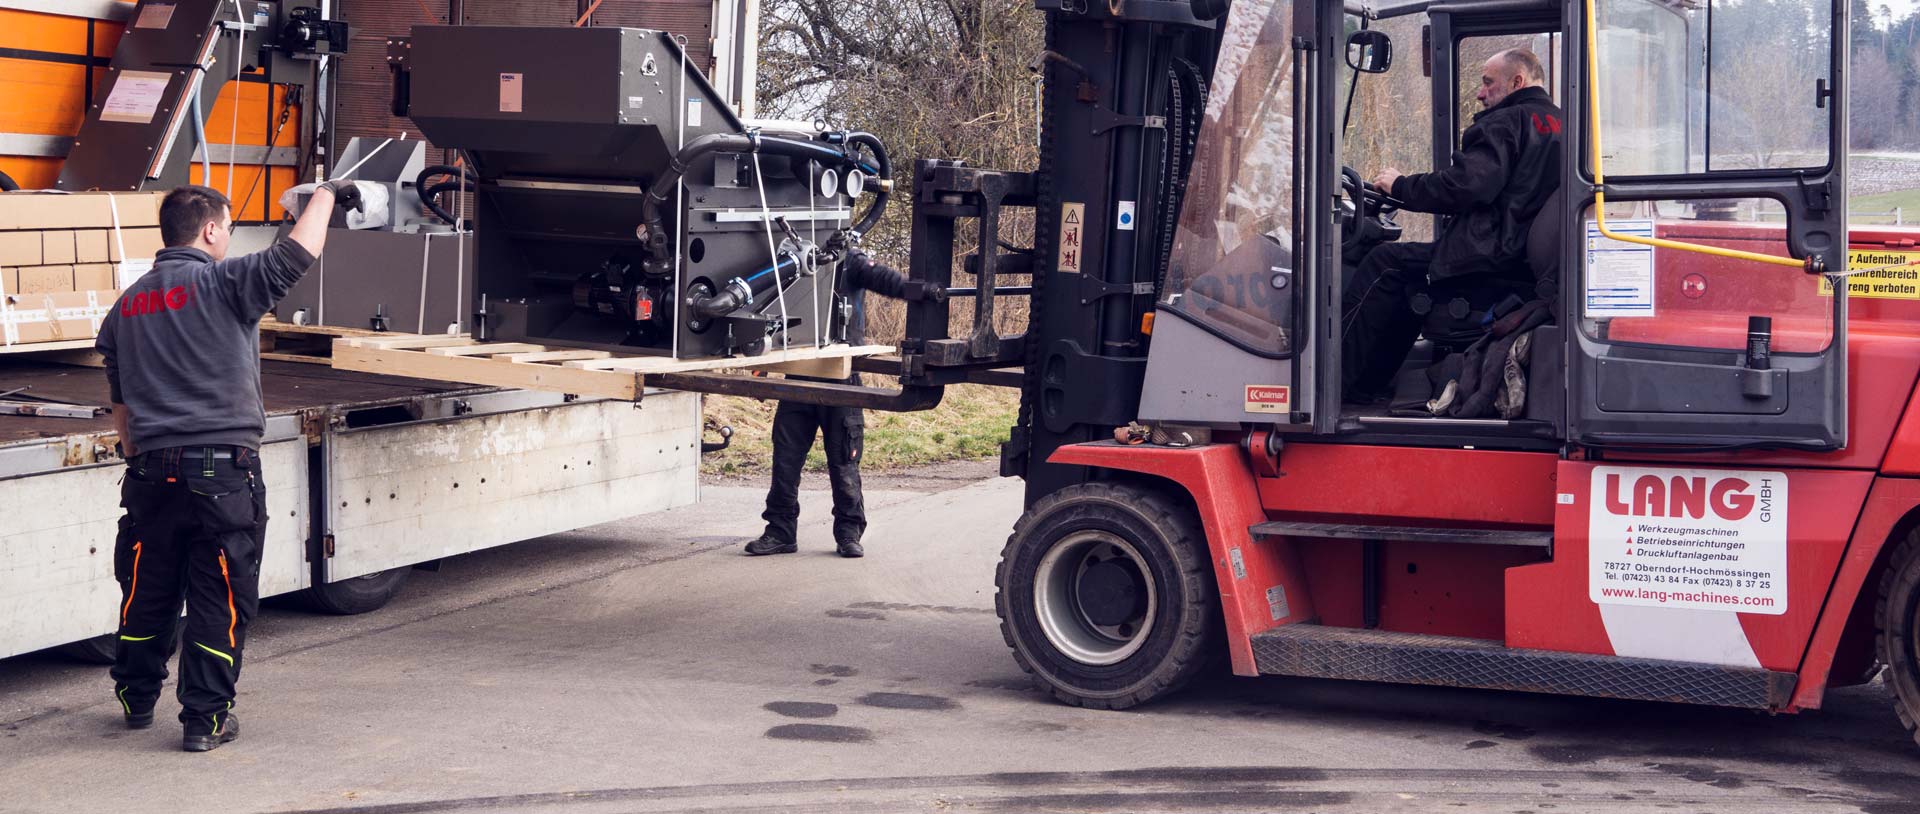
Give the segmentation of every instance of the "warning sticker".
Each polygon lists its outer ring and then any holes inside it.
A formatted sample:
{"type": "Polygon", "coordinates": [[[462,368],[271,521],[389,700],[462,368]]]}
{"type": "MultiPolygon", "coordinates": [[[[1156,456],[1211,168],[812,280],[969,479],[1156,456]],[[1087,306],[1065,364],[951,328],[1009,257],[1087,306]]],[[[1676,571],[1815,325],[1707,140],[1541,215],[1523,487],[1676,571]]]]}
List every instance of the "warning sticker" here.
{"type": "MultiPolygon", "coordinates": [[[[1587,264],[1584,315],[1589,318],[1650,317],[1654,315],[1654,254],[1651,246],[1610,239],[1602,235],[1597,222],[1587,222],[1586,229],[1587,264]]],[[[1608,223],[1609,231],[1614,234],[1652,238],[1654,230],[1653,220],[1615,220],[1608,223]]]]}
{"type": "Polygon", "coordinates": [[[499,78],[499,112],[524,113],[524,75],[520,73],[500,73],[499,78]]]}
{"type": "Polygon", "coordinates": [[[120,73],[102,108],[99,118],[104,121],[144,124],[150,123],[165,97],[171,78],[170,73],[128,70],[120,73]]]}
{"type": "Polygon", "coordinates": [[[1076,273],[1081,272],[1081,257],[1083,245],[1083,231],[1085,216],[1085,204],[1067,202],[1062,204],[1057,270],[1076,273]]]}
{"type": "Polygon", "coordinates": [[[1589,596],[1594,603],[1731,611],[1779,616],[1787,611],[1787,564],[1786,547],[1788,479],[1783,472],[1680,469],[1600,466],[1591,473],[1589,520],[1589,596]]]}
{"type": "MultiPolygon", "coordinates": [[[[1846,277],[1848,297],[1908,300],[1920,300],[1920,266],[1884,269],[1880,267],[1908,264],[1920,261],[1920,252],[1908,252],[1885,250],[1855,250],[1848,253],[1848,267],[1851,272],[1866,269],[1880,269],[1846,277]]],[[[1833,292],[1831,278],[1822,275],[1819,280],[1819,292],[1821,296],[1831,297],[1833,292]]]]}
{"type": "Polygon", "coordinates": [[[1282,385],[1246,385],[1245,390],[1245,411],[1249,413],[1273,413],[1284,414],[1290,412],[1290,386],[1282,385]]]}

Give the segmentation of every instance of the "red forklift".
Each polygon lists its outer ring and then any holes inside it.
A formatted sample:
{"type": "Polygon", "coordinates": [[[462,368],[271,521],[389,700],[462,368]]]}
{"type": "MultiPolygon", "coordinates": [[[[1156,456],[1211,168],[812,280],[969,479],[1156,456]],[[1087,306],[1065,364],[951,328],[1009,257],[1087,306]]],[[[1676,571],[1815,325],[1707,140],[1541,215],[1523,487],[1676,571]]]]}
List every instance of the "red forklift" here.
{"type": "MultiPolygon", "coordinates": [[[[1911,407],[1920,358],[1915,229],[1847,229],[1847,3],[1830,0],[1460,0],[1373,5],[1327,0],[1039,0],[1047,19],[1040,166],[1012,173],[931,160],[915,164],[913,278],[949,289],[949,302],[912,304],[902,357],[866,366],[901,378],[902,393],[784,394],[874,407],[925,406],[930,389],[960,381],[1005,381],[1004,367],[1021,364],[1022,412],[1003,453],[1003,474],[1025,478],[1027,507],[1005,547],[996,577],[1002,631],[1019,664],[1059,701],[1094,708],[1129,708],[1178,690],[1225,648],[1234,674],[1306,676],[1703,704],[1787,712],[1819,707],[1826,688],[1868,681],[1884,663],[1905,725],[1920,715],[1920,410],[1911,407]],[[1519,41],[1541,57],[1565,116],[1561,190],[1534,221],[1528,260],[1555,315],[1512,360],[1527,380],[1496,417],[1463,418],[1342,402],[1342,274],[1373,244],[1412,237],[1393,200],[1341,160],[1369,113],[1351,107],[1370,83],[1395,81],[1429,90],[1429,100],[1386,106],[1394,126],[1421,131],[1434,168],[1453,160],[1486,44],[1519,41]],[[1027,298],[1028,331],[1005,337],[992,331],[995,298],[1027,298]],[[1035,209],[1034,246],[1011,246],[999,232],[1006,207],[1035,209]],[[973,298],[971,334],[948,336],[948,305],[973,298]],[[968,224],[977,247],[954,281],[956,230],[968,224]],[[1766,59],[1769,87],[1746,68],[1766,59]]],[[[1416,313],[1424,332],[1401,372],[1400,393],[1429,397],[1428,367],[1473,340],[1416,313]]],[[[1436,293],[1433,312],[1481,314],[1486,291],[1436,293]]]]}

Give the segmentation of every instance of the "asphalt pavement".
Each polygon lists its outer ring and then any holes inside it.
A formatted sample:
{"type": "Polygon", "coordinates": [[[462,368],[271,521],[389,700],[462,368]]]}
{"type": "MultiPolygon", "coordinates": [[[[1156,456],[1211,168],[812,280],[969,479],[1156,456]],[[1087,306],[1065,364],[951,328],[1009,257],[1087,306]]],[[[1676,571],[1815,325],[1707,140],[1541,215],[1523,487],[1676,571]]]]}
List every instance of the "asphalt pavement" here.
{"type": "Polygon", "coordinates": [[[270,606],[255,625],[238,701],[242,738],[208,755],[180,753],[170,693],[152,730],[124,730],[104,670],[40,654],[0,661],[0,812],[505,812],[808,811],[1717,812],[1920,812],[1920,750],[1904,736],[1879,685],[1834,691],[1824,710],[1789,716],[1645,703],[1299,679],[1208,677],[1175,698],[1128,712],[1092,712],[1064,706],[1033,690],[1008,654],[992,611],[993,567],[1020,505],[1021,485],[974,466],[923,471],[918,477],[870,478],[868,558],[848,561],[832,555],[824,486],[805,491],[801,552],[769,558],[740,557],[737,546],[758,531],[761,487],[748,483],[708,484],[698,505],[447,560],[437,572],[414,572],[402,595],[378,613],[341,618],[270,606]]]}

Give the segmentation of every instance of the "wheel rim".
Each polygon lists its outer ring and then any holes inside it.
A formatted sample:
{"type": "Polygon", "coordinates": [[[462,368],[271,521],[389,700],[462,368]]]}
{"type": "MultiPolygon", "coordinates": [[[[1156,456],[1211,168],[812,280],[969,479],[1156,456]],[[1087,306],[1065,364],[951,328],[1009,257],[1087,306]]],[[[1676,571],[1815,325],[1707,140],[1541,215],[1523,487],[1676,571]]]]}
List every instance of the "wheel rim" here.
{"type": "Polygon", "coordinates": [[[1100,666],[1118,663],[1138,652],[1152,632],[1158,606],[1156,590],[1147,561],[1132,543],[1104,531],[1079,531],[1058,541],[1040,562],[1035,572],[1034,599],[1037,619],[1048,642],[1066,657],[1084,664],[1100,666]]]}

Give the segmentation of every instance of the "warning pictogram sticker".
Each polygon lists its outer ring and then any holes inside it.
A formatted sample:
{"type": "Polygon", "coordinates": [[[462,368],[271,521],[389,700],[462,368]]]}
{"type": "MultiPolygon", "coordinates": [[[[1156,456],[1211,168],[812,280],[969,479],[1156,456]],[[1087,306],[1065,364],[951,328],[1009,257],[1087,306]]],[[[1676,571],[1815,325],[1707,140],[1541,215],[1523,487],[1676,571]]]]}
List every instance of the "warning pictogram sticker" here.
{"type": "Polygon", "coordinates": [[[1061,223],[1057,267],[1059,271],[1077,273],[1081,271],[1081,258],[1083,247],[1083,232],[1085,207],[1083,203],[1064,202],[1062,206],[1061,223]]]}

